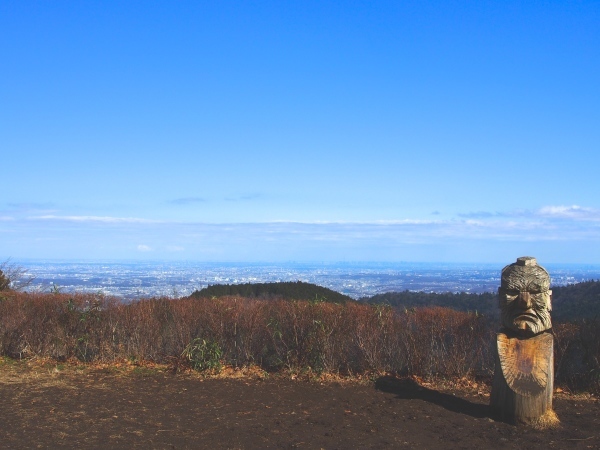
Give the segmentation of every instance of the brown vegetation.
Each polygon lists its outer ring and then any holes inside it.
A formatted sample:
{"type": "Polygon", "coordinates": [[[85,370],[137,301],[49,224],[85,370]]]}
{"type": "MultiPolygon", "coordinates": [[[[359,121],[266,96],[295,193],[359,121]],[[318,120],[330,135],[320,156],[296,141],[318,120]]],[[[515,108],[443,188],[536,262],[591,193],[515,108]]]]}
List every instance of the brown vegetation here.
{"type": "MultiPolygon", "coordinates": [[[[493,371],[492,345],[498,324],[480,315],[436,307],[401,311],[387,306],[374,306],[358,303],[335,304],[316,301],[267,301],[234,297],[211,299],[150,299],[124,305],[115,299],[96,295],[42,294],[9,292],[0,299],[0,355],[16,358],[43,357],[63,361],[73,358],[88,362],[148,361],[170,365],[175,368],[185,366],[200,369],[217,369],[223,364],[234,367],[257,366],[267,371],[290,370],[347,374],[382,373],[386,372],[430,378],[490,377],[493,371]]],[[[556,381],[565,388],[600,392],[600,328],[597,320],[555,325],[556,381]]]]}

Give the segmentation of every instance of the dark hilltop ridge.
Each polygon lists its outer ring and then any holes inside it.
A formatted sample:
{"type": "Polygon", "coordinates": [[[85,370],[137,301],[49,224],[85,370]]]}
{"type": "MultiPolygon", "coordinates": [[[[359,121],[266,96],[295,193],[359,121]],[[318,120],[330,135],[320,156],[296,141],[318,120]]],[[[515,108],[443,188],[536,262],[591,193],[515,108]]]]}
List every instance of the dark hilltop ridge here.
{"type": "Polygon", "coordinates": [[[208,287],[192,293],[190,297],[203,298],[234,296],[272,300],[278,299],[289,300],[302,300],[321,301],[337,303],[343,303],[354,300],[352,298],[330,289],[313,284],[300,281],[295,282],[250,283],[240,284],[220,284],[208,286],[208,287]]]}
{"type": "Polygon", "coordinates": [[[565,286],[552,287],[553,295],[553,306],[552,317],[557,320],[562,321],[569,321],[581,319],[592,318],[600,319],[600,280],[593,280],[565,286]]]}
{"type": "Polygon", "coordinates": [[[498,309],[495,293],[483,293],[479,294],[462,292],[460,293],[437,293],[415,292],[406,290],[402,292],[391,292],[362,298],[359,300],[371,304],[388,305],[393,307],[405,309],[410,309],[426,307],[443,307],[465,312],[475,312],[483,315],[494,316],[498,315],[498,309]]]}
{"type": "MultiPolygon", "coordinates": [[[[355,302],[352,298],[330,289],[306,282],[298,281],[294,282],[249,283],[241,284],[222,284],[212,285],[191,294],[192,298],[206,298],[235,296],[268,300],[306,300],[338,303],[355,302]]],[[[389,292],[359,299],[358,302],[376,305],[385,305],[406,310],[425,307],[443,307],[465,312],[471,312],[495,318],[498,314],[497,298],[496,293],[451,293],[437,293],[415,292],[406,290],[401,292],[389,292]]],[[[553,307],[552,318],[558,321],[569,321],[600,317],[600,281],[593,280],[569,285],[553,287],[553,307]]]]}

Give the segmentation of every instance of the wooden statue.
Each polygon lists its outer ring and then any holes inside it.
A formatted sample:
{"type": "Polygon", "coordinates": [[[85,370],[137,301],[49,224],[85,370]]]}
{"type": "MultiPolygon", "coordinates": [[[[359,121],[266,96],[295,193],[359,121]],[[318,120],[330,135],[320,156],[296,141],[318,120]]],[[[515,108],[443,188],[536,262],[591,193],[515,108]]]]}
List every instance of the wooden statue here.
{"type": "Polygon", "coordinates": [[[505,267],[502,271],[499,298],[502,327],[497,336],[495,371],[491,395],[490,404],[501,419],[516,423],[525,423],[542,428],[554,425],[558,420],[552,409],[553,377],[553,338],[550,319],[551,303],[550,276],[544,268],[538,265],[534,257],[521,257],[514,263],[505,267]]]}

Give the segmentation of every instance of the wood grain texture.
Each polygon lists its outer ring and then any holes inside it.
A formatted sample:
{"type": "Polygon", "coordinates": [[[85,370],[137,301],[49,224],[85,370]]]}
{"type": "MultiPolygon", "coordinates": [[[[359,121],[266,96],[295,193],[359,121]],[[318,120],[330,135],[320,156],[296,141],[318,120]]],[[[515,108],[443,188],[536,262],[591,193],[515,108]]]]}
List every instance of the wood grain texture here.
{"type": "Polygon", "coordinates": [[[496,365],[490,403],[503,420],[518,422],[530,423],[538,419],[548,410],[552,408],[553,376],[553,337],[550,332],[546,332],[530,338],[511,336],[504,333],[497,333],[496,365]]]}
{"type": "Polygon", "coordinates": [[[538,338],[523,339],[519,338],[509,338],[506,334],[500,333],[497,337],[497,346],[501,369],[508,386],[518,394],[529,397],[538,395],[544,391],[548,382],[550,361],[553,351],[553,338],[551,334],[545,333],[538,338]]]}

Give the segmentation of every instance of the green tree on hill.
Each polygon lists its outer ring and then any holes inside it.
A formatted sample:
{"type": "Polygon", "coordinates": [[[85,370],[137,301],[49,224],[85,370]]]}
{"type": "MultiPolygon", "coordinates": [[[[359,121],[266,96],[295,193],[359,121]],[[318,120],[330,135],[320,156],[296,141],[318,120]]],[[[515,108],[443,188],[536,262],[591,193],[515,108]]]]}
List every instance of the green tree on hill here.
{"type": "Polygon", "coordinates": [[[6,276],[2,270],[0,270],[0,291],[3,291],[9,288],[11,283],[10,279],[6,276]]]}
{"type": "Polygon", "coordinates": [[[552,318],[560,320],[571,320],[587,318],[600,318],[600,281],[592,280],[569,285],[552,287],[552,303],[553,305],[552,318]]]}
{"type": "Polygon", "coordinates": [[[496,295],[493,293],[484,293],[478,294],[461,292],[457,293],[448,292],[442,293],[413,292],[406,290],[401,292],[391,292],[361,299],[362,300],[372,304],[386,304],[395,307],[403,308],[407,309],[419,307],[424,307],[439,306],[467,312],[467,311],[476,312],[489,316],[494,316],[498,314],[496,295]]]}
{"type": "Polygon", "coordinates": [[[253,283],[226,285],[222,284],[212,285],[191,294],[192,297],[203,298],[207,298],[229,296],[239,296],[248,298],[271,299],[302,300],[314,300],[341,303],[352,300],[350,297],[324,287],[300,281],[292,282],[253,283]]]}

